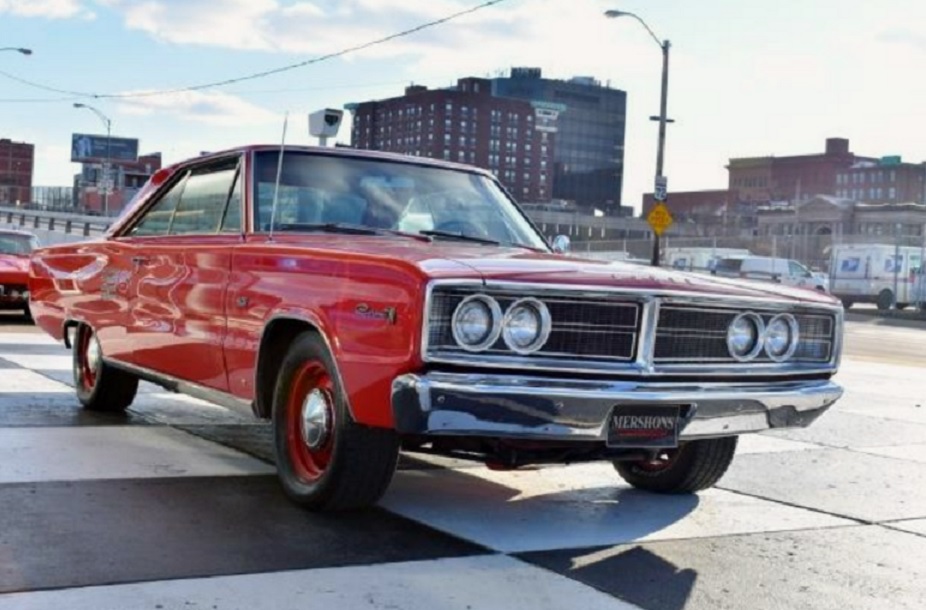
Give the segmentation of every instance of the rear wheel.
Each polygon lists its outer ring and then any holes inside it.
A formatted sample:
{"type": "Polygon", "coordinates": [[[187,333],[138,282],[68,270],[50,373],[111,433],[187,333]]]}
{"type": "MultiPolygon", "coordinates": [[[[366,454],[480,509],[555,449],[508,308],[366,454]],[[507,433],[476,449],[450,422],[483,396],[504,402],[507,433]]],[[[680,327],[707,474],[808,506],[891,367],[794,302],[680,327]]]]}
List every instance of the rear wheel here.
{"type": "Polygon", "coordinates": [[[692,493],[711,487],[719,481],[730,465],[734,456],[737,443],[737,436],[722,438],[690,441],[675,449],[663,451],[651,460],[631,461],[615,461],[614,466],[620,476],[629,484],[643,490],[660,493],[692,493]]]}
{"type": "Polygon", "coordinates": [[[842,298],[842,302],[844,309],[848,310],[854,305],[854,301],[850,299],[842,298]]]}
{"type": "Polygon", "coordinates": [[[890,309],[894,302],[894,295],[892,291],[888,289],[883,289],[878,295],[876,302],[877,308],[882,311],[890,309]]]}
{"type": "Polygon", "coordinates": [[[138,380],[135,376],[105,363],[99,342],[91,327],[82,324],[77,330],[75,343],[73,347],[73,372],[77,397],[84,408],[94,411],[111,412],[121,412],[131,405],[137,392],[138,380]]]}
{"type": "Polygon", "coordinates": [[[275,387],[273,405],[273,419],[278,476],[285,491],[292,500],[307,508],[318,510],[341,510],[361,508],[374,504],[386,490],[395,471],[399,452],[399,438],[393,430],[360,425],[353,421],[337,373],[335,363],[324,342],[316,332],[305,332],[295,339],[282,363],[275,387]]]}

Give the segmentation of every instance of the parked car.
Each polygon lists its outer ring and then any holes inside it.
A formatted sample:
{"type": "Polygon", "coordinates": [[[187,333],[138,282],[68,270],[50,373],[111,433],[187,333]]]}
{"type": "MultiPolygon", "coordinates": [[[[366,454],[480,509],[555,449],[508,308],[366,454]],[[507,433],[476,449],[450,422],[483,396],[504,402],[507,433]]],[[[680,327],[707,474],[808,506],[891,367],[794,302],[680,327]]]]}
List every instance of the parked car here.
{"type": "Polygon", "coordinates": [[[87,410],[122,411],[131,405],[140,379],[272,420],[281,486],[295,502],[313,509],[348,509],[373,504],[389,486],[400,449],[479,460],[495,468],[605,460],[632,486],[657,492],[694,493],[719,481],[734,457],[738,435],[774,428],[807,426],[839,398],[842,389],[833,382],[841,353],[842,305],[825,294],[631,265],[575,259],[554,251],[490,173],[463,165],[349,149],[287,148],[282,160],[278,148],[255,146],[200,157],[157,172],[126,214],[99,240],[42,248],[32,256],[30,284],[37,324],[72,350],[77,397],[87,410]]]}
{"type": "Polygon", "coordinates": [[[886,310],[892,307],[903,309],[917,300],[916,294],[913,290],[917,272],[923,265],[923,248],[885,244],[841,244],[833,246],[831,254],[832,259],[833,294],[842,300],[847,309],[856,303],[875,303],[880,310],[886,310]]]}
{"type": "Polygon", "coordinates": [[[830,291],[826,277],[815,273],[798,261],[783,258],[752,256],[719,258],[714,264],[711,273],[718,276],[779,283],[789,286],[826,292],[830,291]]]}
{"type": "Polygon", "coordinates": [[[29,257],[34,248],[38,246],[38,240],[33,234],[23,231],[8,229],[0,229],[0,310],[11,310],[22,311],[26,318],[30,316],[28,281],[29,271],[29,257]]]}

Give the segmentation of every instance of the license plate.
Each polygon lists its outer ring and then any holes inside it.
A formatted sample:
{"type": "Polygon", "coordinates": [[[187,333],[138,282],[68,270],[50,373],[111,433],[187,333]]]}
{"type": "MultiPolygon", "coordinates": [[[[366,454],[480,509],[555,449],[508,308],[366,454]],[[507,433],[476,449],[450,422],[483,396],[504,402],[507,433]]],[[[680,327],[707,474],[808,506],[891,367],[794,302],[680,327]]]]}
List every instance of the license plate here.
{"type": "Polygon", "coordinates": [[[614,408],[609,421],[607,444],[612,447],[641,448],[673,448],[678,446],[681,407],[676,405],[662,406],[619,405],[614,408]]]}

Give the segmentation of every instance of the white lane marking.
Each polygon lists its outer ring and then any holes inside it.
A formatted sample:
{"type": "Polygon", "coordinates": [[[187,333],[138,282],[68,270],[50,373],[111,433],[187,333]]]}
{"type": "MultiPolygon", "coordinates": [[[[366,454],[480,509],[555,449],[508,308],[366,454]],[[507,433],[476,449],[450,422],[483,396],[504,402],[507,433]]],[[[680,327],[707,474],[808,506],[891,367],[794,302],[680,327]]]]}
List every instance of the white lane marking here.
{"type": "Polygon", "coordinates": [[[560,610],[571,607],[586,610],[640,610],[634,606],[565,577],[509,557],[495,555],[349,567],[318,569],[81,588],[65,590],[0,595],[0,610],[27,608],[31,610],[98,610],[104,608],[118,608],[122,610],[150,610],[154,608],[197,608],[267,610],[286,608],[399,608],[405,610],[560,610]]]}
{"type": "Polygon", "coordinates": [[[72,356],[67,352],[63,355],[44,355],[22,354],[0,354],[0,357],[8,361],[25,368],[41,371],[72,371],[72,356]]]}
{"type": "Polygon", "coordinates": [[[17,369],[0,369],[0,397],[6,393],[72,393],[73,389],[69,386],[27,369],[17,369]]]}
{"type": "Polygon", "coordinates": [[[516,552],[573,548],[667,539],[704,538],[721,535],[822,528],[849,525],[855,522],[764,500],[715,489],[692,495],[670,496],[651,494],[634,490],[623,484],[610,464],[586,464],[573,466],[497,473],[481,467],[460,472],[436,470],[399,472],[381,504],[389,510],[449,533],[503,552],[516,552]]]}
{"type": "Polygon", "coordinates": [[[151,426],[111,426],[107,427],[27,428],[0,428],[0,484],[9,483],[137,478],[270,474],[276,472],[272,466],[239,452],[171,428],[151,426]]]}

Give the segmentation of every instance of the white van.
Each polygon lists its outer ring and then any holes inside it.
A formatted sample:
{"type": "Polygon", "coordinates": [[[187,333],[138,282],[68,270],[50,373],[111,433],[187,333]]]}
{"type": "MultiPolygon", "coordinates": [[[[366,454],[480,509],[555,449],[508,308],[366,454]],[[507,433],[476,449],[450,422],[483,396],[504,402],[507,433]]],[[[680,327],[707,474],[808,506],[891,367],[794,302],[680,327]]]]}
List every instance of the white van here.
{"type": "Polygon", "coordinates": [[[718,259],[711,274],[720,276],[773,282],[791,286],[817,290],[823,292],[829,292],[829,287],[825,278],[818,276],[800,262],[790,259],[754,256],[746,257],[729,257],[718,259]]]}
{"type": "Polygon", "coordinates": [[[843,301],[846,309],[856,303],[874,303],[883,310],[895,305],[900,310],[915,302],[914,282],[918,271],[923,265],[923,247],[898,247],[888,244],[862,244],[857,245],[834,245],[831,254],[831,279],[832,293],[843,301]]]}
{"type": "Polygon", "coordinates": [[[912,302],[916,308],[922,311],[926,311],[926,265],[921,265],[914,273],[915,278],[914,280],[912,302]]]}
{"type": "Polygon", "coordinates": [[[664,264],[677,270],[699,272],[710,272],[718,259],[723,258],[740,258],[752,256],[751,252],[746,249],[702,247],[680,247],[676,248],[668,248],[663,251],[664,264]]]}

